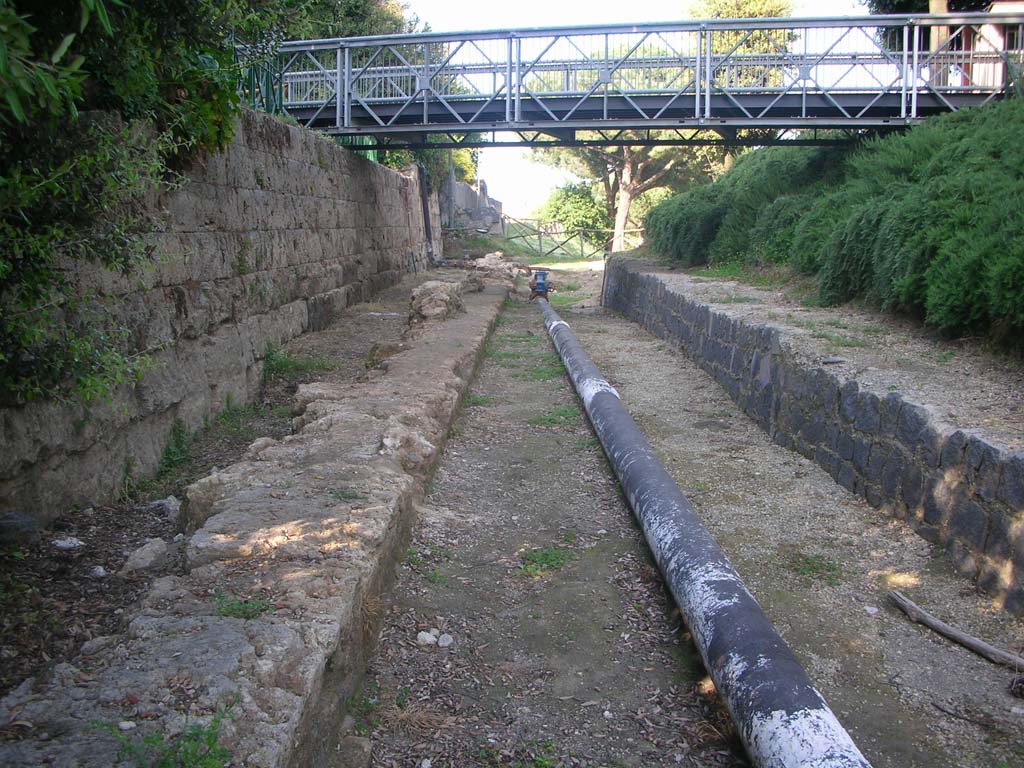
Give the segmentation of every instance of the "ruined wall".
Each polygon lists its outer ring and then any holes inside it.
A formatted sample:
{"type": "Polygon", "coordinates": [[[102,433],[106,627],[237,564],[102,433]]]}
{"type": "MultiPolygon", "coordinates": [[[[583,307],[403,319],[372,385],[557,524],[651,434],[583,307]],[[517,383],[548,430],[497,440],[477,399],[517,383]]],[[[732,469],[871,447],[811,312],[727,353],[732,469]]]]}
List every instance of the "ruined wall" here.
{"type": "Polygon", "coordinates": [[[457,229],[492,229],[500,224],[502,215],[502,203],[489,197],[486,182],[481,180],[473,184],[456,181],[450,175],[440,192],[440,201],[442,213],[442,223],[446,228],[457,229]]]}
{"type": "Polygon", "coordinates": [[[850,492],[864,496],[870,504],[907,520],[922,537],[945,548],[960,570],[997,597],[1008,611],[1024,613],[1024,454],[1000,448],[973,431],[943,427],[926,408],[895,392],[875,393],[862,388],[855,379],[842,379],[823,367],[801,362],[789,353],[780,329],[744,322],[669,289],[656,274],[645,273],[643,265],[635,260],[616,258],[609,261],[604,303],[659,336],[683,347],[776,442],[814,460],[850,492]]]}
{"type": "Polygon", "coordinates": [[[107,272],[93,271],[81,276],[85,287],[113,297],[110,310],[126,316],[141,349],[149,350],[154,364],[135,388],[123,386],[109,402],[94,405],[42,403],[0,410],[0,513],[14,509],[49,521],[73,506],[105,500],[116,494],[128,474],[140,477],[154,471],[176,418],[192,429],[229,403],[244,403],[258,390],[266,347],[328,324],[338,312],[397,282],[404,273],[425,270],[432,254],[441,257],[439,209],[435,198],[430,203],[433,242],[428,244],[425,233],[420,176],[414,169],[402,174],[370,162],[311,133],[263,115],[245,113],[227,150],[194,163],[182,188],[155,201],[163,220],[153,239],[157,260],[153,267],[129,281],[107,272]]]}

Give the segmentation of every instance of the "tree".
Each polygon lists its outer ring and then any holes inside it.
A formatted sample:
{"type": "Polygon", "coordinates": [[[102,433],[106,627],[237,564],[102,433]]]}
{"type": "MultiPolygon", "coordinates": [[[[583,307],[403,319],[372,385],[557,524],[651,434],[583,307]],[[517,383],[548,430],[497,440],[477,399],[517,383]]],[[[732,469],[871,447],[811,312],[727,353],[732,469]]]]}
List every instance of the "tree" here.
{"type": "Polygon", "coordinates": [[[638,196],[657,187],[686,186],[697,181],[710,179],[720,159],[722,150],[711,147],[690,147],[686,148],[641,146],[603,147],[561,147],[533,149],[533,155],[538,161],[564,169],[584,180],[597,184],[603,193],[607,213],[613,224],[612,250],[625,249],[625,233],[632,203],[638,196]]]}
{"type": "Polygon", "coordinates": [[[609,229],[611,223],[604,205],[595,198],[592,186],[588,181],[579,183],[568,183],[554,190],[540,211],[541,218],[547,221],[558,222],[569,230],[600,231],[609,229]]]}
{"type": "MultiPolygon", "coordinates": [[[[723,19],[790,17],[792,11],[792,0],[691,0],[688,13],[694,18],[723,19]]],[[[727,32],[719,31],[712,36],[713,53],[725,55],[735,51],[739,54],[763,53],[767,54],[782,53],[794,39],[793,33],[782,30],[767,30],[748,33],[745,29],[727,32]]],[[[750,85],[781,85],[781,72],[775,67],[748,68],[745,73],[750,85]]],[[[769,129],[746,129],[722,134],[731,139],[742,135],[746,139],[773,139],[777,132],[769,129]]],[[[728,148],[724,156],[724,170],[729,170],[733,166],[738,154],[736,149],[728,148]]]]}
{"type": "Polygon", "coordinates": [[[792,12],[792,0],[692,0],[688,7],[688,11],[691,18],[700,19],[731,19],[789,17],[792,12]]]}

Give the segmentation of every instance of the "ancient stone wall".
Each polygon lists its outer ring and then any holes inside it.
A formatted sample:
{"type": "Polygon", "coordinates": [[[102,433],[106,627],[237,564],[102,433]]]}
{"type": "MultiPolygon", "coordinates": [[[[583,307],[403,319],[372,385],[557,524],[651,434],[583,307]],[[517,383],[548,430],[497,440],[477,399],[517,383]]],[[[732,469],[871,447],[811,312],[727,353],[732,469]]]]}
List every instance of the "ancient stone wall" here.
{"type": "Polygon", "coordinates": [[[455,181],[453,176],[449,176],[448,181],[440,191],[440,201],[442,212],[442,222],[445,227],[455,229],[493,229],[500,224],[502,215],[502,202],[489,197],[486,182],[481,180],[473,184],[455,181]]]}
{"type": "Polygon", "coordinates": [[[778,328],[752,324],[715,310],[667,287],[658,274],[646,273],[640,261],[618,258],[609,261],[604,303],[666,340],[680,344],[776,442],[814,460],[851,492],[864,496],[870,504],[907,520],[922,537],[945,548],[959,568],[1013,612],[1024,612],[1024,454],[1003,449],[970,430],[944,428],[927,409],[896,392],[876,393],[862,388],[855,379],[842,379],[825,368],[801,362],[788,351],[783,334],[778,328]]]}
{"type": "Polygon", "coordinates": [[[235,137],[225,152],[195,162],[181,188],[154,201],[163,223],[152,237],[157,263],[130,281],[110,273],[95,271],[82,275],[83,287],[112,297],[111,311],[125,315],[141,350],[148,350],[154,364],[135,387],[123,386],[108,404],[33,403],[23,407],[0,409],[0,513],[14,509],[49,521],[73,505],[101,501],[115,495],[127,477],[143,477],[156,468],[175,419],[192,429],[229,403],[243,404],[257,392],[267,346],[325,326],[340,311],[396,282],[404,273],[422,270],[441,253],[439,209],[435,198],[430,201],[432,243],[427,242],[421,195],[422,179],[415,169],[400,174],[364,159],[312,133],[256,113],[242,115],[235,137]]]}

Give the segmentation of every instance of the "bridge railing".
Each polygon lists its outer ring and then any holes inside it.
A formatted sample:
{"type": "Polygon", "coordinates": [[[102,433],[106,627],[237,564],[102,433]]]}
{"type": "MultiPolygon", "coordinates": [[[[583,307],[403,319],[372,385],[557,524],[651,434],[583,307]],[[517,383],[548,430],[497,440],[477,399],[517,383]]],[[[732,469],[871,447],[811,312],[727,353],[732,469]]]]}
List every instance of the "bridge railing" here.
{"type": "Polygon", "coordinates": [[[274,104],[305,122],[341,134],[515,129],[537,123],[565,127],[685,125],[811,123],[828,112],[833,122],[914,121],[922,116],[921,101],[927,98],[930,109],[958,109],[958,98],[970,93],[974,105],[1003,96],[1009,88],[1019,88],[1024,55],[1024,14],[964,14],[937,16],[885,16],[846,18],[715,20],[628,26],[534,29],[470,33],[443,33],[287,42],[280,47],[272,80],[250,78],[246,97],[274,104]]]}

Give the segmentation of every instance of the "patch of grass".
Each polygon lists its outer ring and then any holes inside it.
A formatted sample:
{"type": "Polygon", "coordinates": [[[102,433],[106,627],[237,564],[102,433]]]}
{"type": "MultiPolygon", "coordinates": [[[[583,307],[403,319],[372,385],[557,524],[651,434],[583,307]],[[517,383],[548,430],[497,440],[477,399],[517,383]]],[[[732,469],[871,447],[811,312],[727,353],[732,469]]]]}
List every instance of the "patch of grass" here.
{"type": "Polygon", "coordinates": [[[600,448],[600,440],[595,437],[588,437],[586,438],[580,438],[576,440],[574,444],[576,448],[585,449],[600,448]]]}
{"type": "Polygon", "coordinates": [[[225,406],[214,418],[213,424],[236,436],[251,439],[256,437],[254,426],[252,422],[256,419],[267,415],[265,410],[254,404],[246,406],[241,406],[234,403],[233,398],[229,398],[225,406]]]}
{"type": "Polygon", "coordinates": [[[334,489],[328,489],[327,493],[334,499],[340,501],[348,501],[352,500],[365,499],[366,496],[347,486],[342,485],[334,489]]]}
{"type": "Polygon", "coordinates": [[[578,291],[581,287],[579,283],[573,282],[560,283],[559,290],[564,292],[571,293],[578,291]]]}
{"type": "Polygon", "coordinates": [[[434,585],[443,585],[448,583],[448,577],[441,573],[438,569],[434,568],[427,575],[427,581],[434,585]]]}
{"type": "Polygon", "coordinates": [[[705,481],[697,480],[690,484],[691,491],[695,494],[701,494],[706,493],[711,490],[711,485],[705,481]]]}
{"type": "Polygon", "coordinates": [[[400,709],[405,709],[408,705],[411,692],[410,688],[404,686],[399,688],[395,695],[395,706],[400,709]]]}
{"type": "Polygon", "coordinates": [[[112,724],[99,724],[98,727],[114,736],[120,743],[118,758],[131,763],[137,768],[219,768],[231,762],[232,756],[229,750],[218,744],[222,722],[229,714],[232,704],[225,709],[218,709],[208,724],[204,725],[193,724],[176,736],[169,737],[160,732],[150,732],[138,744],[122,733],[112,724]]]}
{"type": "Polygon", "coordinates": [[[864,347],[869,346],[867,342],[842,334],[819,329],[812,332],[812,337],[825,340],[834,345],[842,347],[864,347]]]}
{"type": "Polygon", "coordinates": [[[842,574],[841,566],[835,561],[823,555],[815,553],[810,554],[798,551],[788,555],[787,566],[792,572],[800,576],[823,582],[831,586],[837,586],[840,582],[840,578],[842,574]]]}
{"type": "Polygon", "coordinates": [[[699,277],[731,280],[756,287],[770,289],[780,287],[790,282],[794,276],[788,269],[776,267],[768,268],[759,268],[740,261],[733,261],[713,266],[688,270],[688,274],[699,277]]]}
{"type": "Polygon", "coordinates": [[[320,356],[312,357],[299,357],[286,352],[276,345],[268,345],[264,359],[263,376],[265,380],[277,378],[283,378],[290,381],[294,380],[309,372],[331,370],[337,367],[336,363],[328,358],[320,356]]]}
{"type": "Polygon", "coordinates": [[[357,735],[364,736],[377,725],[377,721],[372,716],[380,705],[381,692],[376,682],[371,680],[361,694],[347,697],[345,701],[346,712],[355,720],[355,731],[357,735]]]}
{"type": "Polygon", "coordinates": [[[548,381],[559,378],[564,374],[564,368],[560,365],[538,365],[530,368],[524,371],[519,377],[523,379],[541,382],[548,381]]]}
{"type": "Polygon", "coordinates": [[[563,540],[565,544],[571,546],[577,542],[578,536],[575,530],[571,529],[567,529],[563,534],[563,540]]]}
{"type": "Polygon", "coordinates": [[[188,462],[191,458],[191,447],[192,437],[185,423],[180,419],[175,419],[158,466],[157,477],[161,479],[173,474],[175,470],[188,462]]]}
{"type": "Polygon", "coordinates": [[[406,555],[406,564],[412,567],[416,567],[422,564],[423,560],[419,552],[413,548],[408,548],[406,555]]]}
{"type": "Polygon", "coordinates": [[[555,294],[549,296],[548,300],[551,306],[555,308],[560,308],[569,307],[583,301],[585,297],[579,296],[573,296],[560,294],[555,294]]]}
{"type": "Polygon", "coordinates": [[[564,548],[552,546],[527,550],[519,554],[523,565],[515,571],[515,575],[527,578],[538,579],[543,577],[552,571],[561,569],[574,557],[571,550],[564,548]]]}
{"type": "Polygon", "coordinates": [[[489,405],[495,402],[495,398],[479,395],[475,393],[468,393],[464,399],[465,406],[479,406],[481,407],[489,405]]]}
{"type": "Polygon", "coordinates": [[[526,343],[531,344],[535,344],[541,341],[543,337],[527,332],[510,332],[502,334],[498,337],[500,341],[515,344],[526,343]]]}
{"type": "Polygon", "coordinates": [[[484,350],[484,358],[501,361],[517,361],[521,359],[523,355],[519,352],[511,352],[500,350],[493,344],[488,344],[484,350]]]}
{"type": "Polygon", "coordinates": [[[267,600],[260,598],[244,599],[233,596],[217,595],[215,599],[216,612],[219,616],[249,620],[256,618],[271,608],[271,603],[267,600]]]}
{"type": "Polygon", "coordinates": [[[535,426],[555,426],[571,424],[577,422],[579,417],[579,410],[574,406],[564,406],[555,408],[546,414],[529,419],[528,424],[535,426]]]}
{"type": "Polygon", "coordinates": [[[934,352],[933,357],[936,362],[943,364],[951,362],[955,358],[956,351],[951,349],[934,352]]]}
{"type": "Polygon", "coordinates": [[[860,327],[860,331],[864,333],[873,334],[881,334],[886,333],[886,329],[884,327],[876,325],[865,325],[860,327]]]}
{"type": "Polygon", "coordinates": [[[709,296],[708,299],[711,303],[722,304],[749,303],[760,303],[760,298],[738,295],[720,295],[718,296],[709,296]]]}

